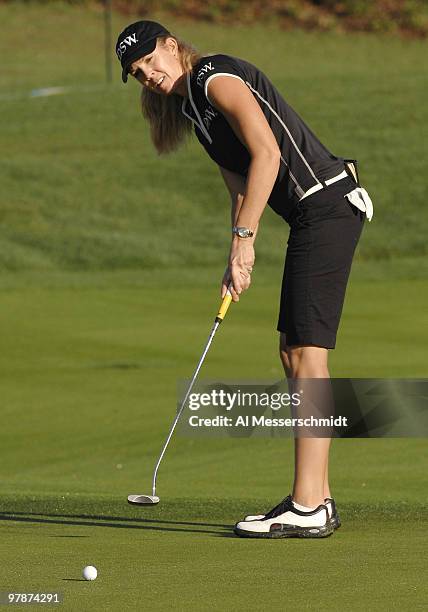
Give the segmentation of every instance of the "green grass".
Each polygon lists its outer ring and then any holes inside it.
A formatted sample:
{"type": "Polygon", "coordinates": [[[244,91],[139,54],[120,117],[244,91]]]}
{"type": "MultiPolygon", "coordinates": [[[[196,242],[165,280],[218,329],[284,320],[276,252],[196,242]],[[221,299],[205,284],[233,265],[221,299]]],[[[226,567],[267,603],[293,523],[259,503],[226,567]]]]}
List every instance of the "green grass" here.
{"type": "MultiPolygon", "coordinates": [[[[218,288],[227,257],[229,203],[217,170],[195,141],[173,158],[156,158],[139,112],[136,85],[122,86],[118,79],[111,87],[104,84],[101,10],[30,4],[0,5],[0,26],[4,50],[0,84],[3,153],[0,249],[1,424],[0,433],[0,589],[64,591],[64,610],[217,609],[373,610],[424,609],[427,595],[422,573],[426,547],[427,511],[424,493],[427,487],[426,442],[421,439],[335,440],[331,457],[331,477],[343,522],[341,530],[325,541],[250,542],[231,537],[231,524],[245,514],[265,509],[289,491],[293,477],[291,440],[174,438],[159,473],[160,506],[147,510],[126,505],[128,492],[149,492],[153,466],[175,412],[177,381],[190,376],[205,342],[219,301],[218,288]],[[28,98],[31,89],[55,86],[71,87],[63,96],[28,98]],[[100,576],[94,584],[78,581],[83,565],[96,564],[100,576]],[[202,237],[200,229],[210,225],[210,238],[202,237]]],[[[375,200],[374,222],[366,225],[352,273],[336,349],[329,354],[332,377],[426,377],[426,226],[422,128],[427,119],[421,63],[428,43],[373,36],[280,32],[273,27],[222,27],[168,20],[169,26],[207,52],[221,51],[250,59],[266,72],[288,100],[336,154],[360,158],[362,179],[375,200]]],[[[252,289],[232,308],[210,351],[201,378],[274,380],[282,377],[275,330],[287,226],[267,210],[260,231],[252,289]]],[[[118,32],[128,19],[115,16],[114,29],[118,32]]]]}
{"type": "MultiPolygon", "coordinates": [[[[147,268],[176,265],[215,265],[226,259],[229,236],[229,201],[218,170],[195,140],[178,154],[161,160],[155,155],[138,107],[138,87],[135,82],[123,87],[114,57],[115,83],[104,86],[103,27],[102,11],[59,5],[51,6],[30,5],[0,5],[4,68],[0,77],[3,151],[8,151],[2,165],[2,192],[0,266],[3,270],[147,268]],[[26,95],[31,89],[49,86],[73,87],[67,95],[30,99],[26,95]],[[200,233],[209,224],[209,239],[200,233]]],[[[394,257],[425,256],[426,246],[424,143],[419,130],[426,124],[425,83],[420,64],[428,49],[426,41],[406,41],[389,37],[277,31],[273,26],[225,27],[168,20],[168,25],[207,53],[221,51],[246,58],[263,68],[287,99],[335,154],[359,158],[363,182],[373,197],[376,211],[373,222],[367,226],[357,257],[362,260],[387,260],[394,257]]],[[[267,263],[281,262],[288,228],[271,210],[266,210],[257,244],[258,259],[267,263]]],[[[115,16],[113,29],[115,33],[133,17],[115,16]]]]}
{"type": "MultiPolygon", "coordinates": [[[[213,280],[220,270],[194,269],[201,285],[188,288],[186,273],[176,269],[162,272],[32,273],[0,275],[2,310],[0,368],[2,373],[1,486],[0,527],[2,568],[0,572],[0,590],[57,589],[65,594],[64,610],[130,610],[148,606],[152,608],[259,610],[274,607],[313,610],[420,608],[428,595],[420,574],[426,545],[427,509],[423,493],[427,484],[426,442],[419,439],[335,440],[331,453],[331,478],[344,525],[333,537],[322,542],[298,541],[250,542],[231,537],[231,525],[246,513],[263,510],[288,492],[292,481],[292,441],[265,439],[203,439],[174,438],[159,472],[158,488],[162,503],[157,508],[139,509],[125,504],[128,492],[150,492],[152,468],[175,411],[177,379],[189,377],[204,343],[219,299],[213,280]],[[85,564],[97,565],[100,576],[94,584],[77,581],[85,564]]],[[[348,292],[338,350],[331,353],[331,375],[359,377],[403,377],[426,376],[422,282],[358,279],[358,267],[348,292]],[[404,317],[412,305],[414,315],[404,317]]],[[[281,375],[274,329],[278,288],[270,270],[260,271],[259,281],[230,312],[213,345],[201,374],[202,378],[278,379],[281,375]]]]}
{"type": "MultiPolygon", "coordinates": [[[[16,552],[25,555],[26,563],[19,563],[21,583],[36,589],[61,589],[65,596],[64,610],[106,609],[111,610],[149,608],[162,611],[173,605],[176,609],[209,610],[215,609],[262,610],[268,608],[307,610],[357,610],[365,606],[374,610],[389,610],[396,605],[405,610],[423,609],[427,594],[426,586],[420,575],[420,560],[425,554],[425,544],[420,534],[427,527],[426,518],[420,520],[413,514],[396,513],[393,520],[375,517],[360,523],[368,508],[360,507],[354,516],[345,512],[346,530],[325,541],[246,541],[230,537],[229,524],[234,518],[228,499],[222,504],[198,503],[196,513],[192,502],[165,503],[163,516],[157,509],[135,512],[107,499],[98,501],[94,514],[81,515],[80,502],[68,504],[65,510],[53,512],[48,509],[34,516],[27,505],[16,523],[5,521],[6,531],[2,539],[3,558],[16,566],[16,552]],[[81,566],[90,563],[98,565],[99,577],[95,583],[79,582],[81,566]],[[45,563],[46,552],[54,562],[47,575],[45,563]],[[402,529],[410,521],[412,528],[402,529]]],[[[16,579],[6,581],[6,588],[16,588],[16,579]]],[[[6,575],[12,573],[8,564],[6,575]]]]}

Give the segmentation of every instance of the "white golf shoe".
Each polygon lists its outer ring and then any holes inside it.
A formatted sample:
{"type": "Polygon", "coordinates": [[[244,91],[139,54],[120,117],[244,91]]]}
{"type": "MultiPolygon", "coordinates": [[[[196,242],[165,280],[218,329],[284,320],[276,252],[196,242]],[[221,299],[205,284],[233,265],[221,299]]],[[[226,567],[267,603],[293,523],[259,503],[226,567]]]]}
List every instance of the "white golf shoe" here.
{"type": "MultiPolygon", "coordinates": [[[[325,498],[324,503],[327,508],[329,516],[329,520],[332,526],[335,530],[339,528],[341,524],[340,518],[338,514],[335,502],[333,498],[325,498]]],[[[265,515],[263,514],[256,515],[249,515],[245,516],[244,521],[255,521],[264,519],[265,515]]]]}
{"type": "Polygon", "coordinates": [[[319,505],[315,510],[308,512],[304,512],[295,508],[293,504],[291,495],[289,495],[261,519],[251,520],[244,520],[236,524],[234,530],[237,535],[241,537],[264,538],[284,538],[288,537],[307,538],[317,538],[328,537],[333,533],[334,529],[330,522],[328,510],[325,504],[319,505]]]}

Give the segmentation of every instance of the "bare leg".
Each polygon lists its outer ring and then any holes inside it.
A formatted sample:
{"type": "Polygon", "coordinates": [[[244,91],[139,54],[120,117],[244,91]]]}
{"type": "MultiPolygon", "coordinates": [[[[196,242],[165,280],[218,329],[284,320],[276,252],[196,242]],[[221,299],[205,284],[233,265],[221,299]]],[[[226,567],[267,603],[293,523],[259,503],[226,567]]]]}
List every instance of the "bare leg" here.
{"type": "MultiPolygon", "coordinates": [[[[293,491],[293,499],[299,504],[310,507],[314,507],[324,502],[325,497],[330,497],[330,491],[328,479],[328,457],[331,438],[295,438],[295,477],[293,491]]],[[[280,334],[280,354],[287,379],[306,378],[330,378],[327,364],[328,356],[328,350],[322,347],[306,346],[290,347],[286,345],[285,334],[280,334]]]]}

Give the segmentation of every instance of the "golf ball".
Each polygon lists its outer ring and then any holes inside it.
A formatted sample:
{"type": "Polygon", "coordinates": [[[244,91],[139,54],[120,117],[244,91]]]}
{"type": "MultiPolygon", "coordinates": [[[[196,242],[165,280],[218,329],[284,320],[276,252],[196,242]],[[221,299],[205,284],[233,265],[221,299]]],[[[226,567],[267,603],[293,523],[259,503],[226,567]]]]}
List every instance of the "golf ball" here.
{"type": "Polygon", "coordinates": [[[85,580],[92,581],[96,579],[97,577],[97,571],[96,567],[92,566],[85,566],[83,570],[83,576],[85,580]]]}

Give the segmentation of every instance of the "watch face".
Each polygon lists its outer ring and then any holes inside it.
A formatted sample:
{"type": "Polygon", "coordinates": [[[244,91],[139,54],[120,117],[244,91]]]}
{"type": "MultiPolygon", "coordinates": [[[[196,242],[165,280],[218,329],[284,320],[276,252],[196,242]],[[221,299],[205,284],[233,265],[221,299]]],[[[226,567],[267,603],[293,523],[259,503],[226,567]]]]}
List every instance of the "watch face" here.
{"type": "Polygon", "coordinates": [[[247,238],[252,236],[254,234],[253,233],[250,229],[243,227],[235,227],[233,230],[235,234],[242,238],[247,238]]]}
{"type": "Polygon", "coordinates": [[[250,230],[249,230],[245,228],[242,228],[238,230],[238,233],[240,237],[245,238],[249,237],[251,233],[250,230]]]}

